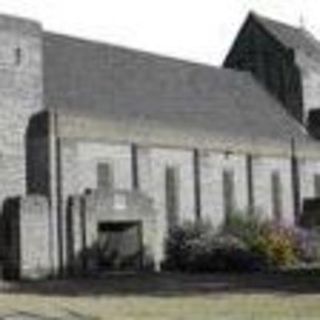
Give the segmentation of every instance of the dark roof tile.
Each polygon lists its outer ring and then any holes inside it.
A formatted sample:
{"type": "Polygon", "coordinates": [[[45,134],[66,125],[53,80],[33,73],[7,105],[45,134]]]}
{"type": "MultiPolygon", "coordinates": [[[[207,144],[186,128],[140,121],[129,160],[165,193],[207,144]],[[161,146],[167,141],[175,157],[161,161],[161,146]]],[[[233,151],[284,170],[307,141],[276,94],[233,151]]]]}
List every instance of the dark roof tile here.
{"type": "Polygon", "coordinates": [[[280,104],[259,85],[249,73],[217,68],[210,66],[186,62],[110,45],[91,42],[54,34],[46,33],[44,37],[44,85],[46,104],[49,108],[56,108],[90,116],[103,117],[114,114],[129,117],[144,117],[165,122],[168,125],[183,127],[187,129],[192,127],[220,133],[227,136],[255,138],[260,137],[289,141],[291,137],[305,139],[305,133],[301,126],[289,116],[280,104]]]}

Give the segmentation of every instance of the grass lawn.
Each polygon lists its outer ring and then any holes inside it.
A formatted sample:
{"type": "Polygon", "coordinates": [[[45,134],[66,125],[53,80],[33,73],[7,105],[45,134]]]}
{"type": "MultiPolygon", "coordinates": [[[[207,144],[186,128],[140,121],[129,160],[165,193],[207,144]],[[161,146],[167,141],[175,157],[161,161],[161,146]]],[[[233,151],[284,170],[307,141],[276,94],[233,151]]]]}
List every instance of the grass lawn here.
{"type": "Polygon", "coordinates": [[[319,275],[302,275],[293,274],[289,275],[151,275],[126,275],[118,276],[112,275],[97,279],[65,280],[31,283],[11,284],[3,283],[0,295],[0,317],[6,314],[14,314],[21,313],[21,319],[28,319],[27,314],[41,315],[40,319],[82,319],[165,320],[202,320],[221,319],[250,320],[257,319],[261,320],[304,319],[320,319],[320,286],[319,275]]]}

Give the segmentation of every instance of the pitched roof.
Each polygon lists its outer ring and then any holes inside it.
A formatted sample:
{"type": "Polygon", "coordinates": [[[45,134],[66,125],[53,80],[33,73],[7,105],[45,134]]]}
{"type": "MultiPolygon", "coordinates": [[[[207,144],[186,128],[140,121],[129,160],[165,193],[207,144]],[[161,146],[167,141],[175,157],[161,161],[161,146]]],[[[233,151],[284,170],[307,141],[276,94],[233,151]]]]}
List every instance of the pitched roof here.
{"type": "Polygon", "coordinates": [[[271,34],[279,41],[288,48],[296,50],[300,50],[304,52],[308,55],[320,60],[320,43],[311,33],[304,29],[291,26],[281,22],[275,21],[271,19],[262,16],[252,12],[252,16],[271,34]]]}
{"type": "Polygon", "coordinates": [[[45,103],[49,108],[54,108],[78,114],[101,118],[116,115],[125,117],[129,120],[137,117],[160,121],[175,128],[179,127],[183,129],[196,128],[228,137],[243,137],[249,139],[260,137],[288,143],[292,137],[302,140],[306,138],[303,128],[292,118],[274,98],[259,85],[249,73],[217,68],[205,65],[191,63],[115,46],[82,40],[50,33],[44,33],[44,81],[45,103]]]}

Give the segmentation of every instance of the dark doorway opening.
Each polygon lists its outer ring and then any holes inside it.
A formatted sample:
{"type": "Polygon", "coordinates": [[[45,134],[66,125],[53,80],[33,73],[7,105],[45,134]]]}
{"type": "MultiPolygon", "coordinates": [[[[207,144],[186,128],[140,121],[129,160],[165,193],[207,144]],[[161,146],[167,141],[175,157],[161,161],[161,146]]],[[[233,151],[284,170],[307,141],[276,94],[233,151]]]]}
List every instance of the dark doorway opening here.
{"type": "Polygon", "coordinates": [[[103,270],[125,271],[126,270],[139,270],[142,268],[143,256],[142,229],[142,223],[139,221],[124,221],[118,222],[102,222],[98,224],[98,265],[103,270]]]}

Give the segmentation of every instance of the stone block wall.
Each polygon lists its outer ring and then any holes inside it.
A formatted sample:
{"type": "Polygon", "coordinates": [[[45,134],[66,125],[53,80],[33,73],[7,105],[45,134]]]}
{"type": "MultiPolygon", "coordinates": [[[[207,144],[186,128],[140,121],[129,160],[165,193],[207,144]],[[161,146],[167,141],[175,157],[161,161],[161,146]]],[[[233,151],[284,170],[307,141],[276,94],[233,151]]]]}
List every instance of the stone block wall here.
{"type": "Polygon", "coordinates": [[[95,272],[98,267],[95,249],[98,239],[98,224],[106,222],[142,222],[143,267],[147,268],[153,268],[159,271],[162,254],[162,236],[160,232],[158,216],[153,208],[152,201],[136,190],[131,192],[120,190],[116,190],[109,192],[96,190],[91,193],[78,197],[73,197],[70,209],[70,228],[68,228],[68,265],[71,271],[75,272],[88,271],[95,272]],[[120,196],[121,205],[116,201],[120,196]]]}
{"type": "Polygon", "coordinates": [[[43,278],[52,274],[53,256],[55,254],[52,250],[52,233],[49,215],[49,208],[46,198],[38,196],[29,196],[21,200],[20,205],[20,278],[43,278]]]}
{"type": "Polygon", "coordinates": [[[302,52],[298,52],[296,55],[296,63],[299,67],[301,71],[302,83],[303,104],[304,108],[304,123],[307,119],[309,110],[319,109],[320,107],[319,98],[320,100],[320,62],[302,52]]]}
{"type": "Polygon", "coordinates": [[[195,201],[194,180],[193,157],[192,150],[188,150],[168,148],[142,148],[138,150],[138,167],[140,186],[141,191],[154,200],[154,206],[159,216],[160,221],[161,234],[165,235],[168,229],[168,225],[166,208],[165,171],[166,167],[172,167],[176,170],[178,178],[177,181],[177,192],[178,206],[177,210],[178,222],[182,222],[186,220],[193,221],[195,220],[195,201]]]}
{"type": "Polygon", "coordinates": [[[273,171],[279,172],[282,192],[282,209],[281,207],[283,222],[291,224],[294,223],[294,207],[292,181],[291,162],[290,158],[267,157],[261,158],[256,156],[253,160],[253,184],[255,208],[268,218],[273,219],[271,181],[271,175],[273,171]]]}
{"type": "Polygon", "coordinates": [[[35,279],[47,277],[53,275],[54,257],[55,253],[52,244],[52,225],[50,222],[50,215],[47,198],[40,196],[28,196],[7,200],[1,222],[6,226],[4,241],[6,251],[4,255],[4,274],[6,277],[24,279],[35,279]]]}
{"type": "Polygon", "coordinates": [[[300,185],[301,183],[301,194],[302,198],[309,198],[316,197],[315,187],[315,183],[314,179],[316,174],[320,175],[320,160],[314,159],[303,159],[300,166],[301,180],[300,185]]]}
{"type": "MultiPolygon", "coordinates": [[[[160,232],[163,236],[163,241],[168,228],[166,207],[165,184],[165,170],[167,166],[177,168],[179,177],[178,188],[179,207],[178,212],[179,222],[196,219],[196,205],[195,174],[193,156],[195,151],[191,149],[145,146],[136,146],[138,189],[152,200],[158,216],[160,232]]],[[[114,189],[133,190],[132,181],[133,174],[131,146],[127,144],[118,144],[105,141],[89,141],[64,138],[61,142],[61,190],[65,213],[67,200],[70,195],[82,194],[86,189],[97,189],[97,163],[105,161],[113,166],[114,189]]],[[[234,177],[234,210],[245,214],[249,213],[250,203],[248,173],[248,155],[244,154],[209,150],[199,150],[200,212],[202,218],[209,221],[215,226],[221,225],[225,220],[223,188],[223,170],[232,170],[234,177]]],[[[294,223],[294,201],[293,196],[291,159],[283,157],[251,156],[252,183],[252,194],[253,206],[266,218],[273,218],[271,182],[271,176],[274,171],[279,172],[281,184],[281,197],[283,223],[294,223]]]]}
{"type": "Polygon", "coordinates": [[[132,180],[130,146],[105,143],[97,141],[89,142],[84,140],[80,141],[61,139],[59,145],[60,145],[59,158],[61,162],[60,166],[59,183],[59,193],[58,198],[61,199],[62,205],[60,211],[61,219],[60,226],[62,254],[62,264],[66,264],[67,256],[67,252],[66,245],[67,241],[66,236],[66,227],[65,222],[66,220],[67,202],[70,195],[81,194],[88,190],[92,190],[97,189],[97,167],[98,163],[109,163],[113,172],[114,188],[131,190],[132,180]]]}
{"type": "Polygon", "coordinates": [[[26,20],[4,16],[0,16],[0,133],[0,163],[1,161],[0,178],[3,187],[0,191],[0,201],[7,197],[26,193],[26,156],[25,137],[30,117],[43,108],[42,101],[42,54],[41,27],[36,23],[26,20]]]}
{"type": "Polygon", "coordinates": [[[234,207],[235,211],[241,211],[246,212],[248,209],[248,186],[246,166],[246,156],[242,154],[231,154],[223,152],[214,152],[204,151],[200,153],[201,191],[201,214],[203,218],[208,220],[215,226],[220,226],[225,220],[223,192],[223,170],[229,170],[233,172],[234,178],[234,207]]]}

